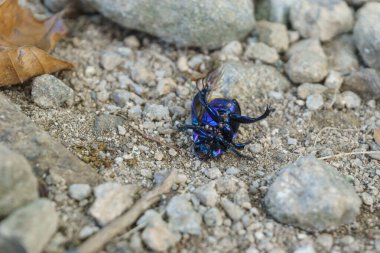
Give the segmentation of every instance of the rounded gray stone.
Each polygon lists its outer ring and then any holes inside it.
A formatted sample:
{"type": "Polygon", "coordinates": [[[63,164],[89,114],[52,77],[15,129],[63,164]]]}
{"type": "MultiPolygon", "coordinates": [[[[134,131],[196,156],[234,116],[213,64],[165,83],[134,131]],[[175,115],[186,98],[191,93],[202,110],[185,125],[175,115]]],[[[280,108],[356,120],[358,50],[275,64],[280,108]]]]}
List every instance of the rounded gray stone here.
{"type": "Polygon", "coordinates": [[[135,29],[141,31],[157,36],[169,42],[173,42],[181,46],[198,46],[212,49],[221,47],[231,41],[240,39],[244,37],[252,30],[255,23],[253,2],[250,0],[226,0],[210,1],[194,0],[190,1],[186,0],[112,0],[108,1],[96,0],[85,0],[102,14],[117,23],[127,28],[135,29]]]}
{"type": "Polygon", "coordinates": [[[268,213],[280,222],[299,227],[308,231],[318,231],[336,228],[341,225],[353,222],[355,218],[360,212],[361,201],[354,188],[336,169],[325,162],[310,156],[299,158],[295,163],[289,165],[281,170],[279,175],[269,188],[265,197],[264,202],[268,213]]]}
{"type": "Polygon", "coordinates": [[[316,38],[322,41],[328,41],[337,35],[343,33],[348,32],[352,29],[354,22],[354,16],[353,11],[344,0],[298,0],[290,8],[290,18],[292,26],[295,30],[299,31],[302,37],[309,38],[316,38]]]}
{"type": "Polygon", "coordinates": [[[34,102],[39,106],[43,108],[54,108],[63,106],[67,106],[69,107],[73,105],[74,101],[74,91],[59,79],[52,75],[45,74],[37,77],[33,79],[32,85],[32,89],[31,93],[33,102],[34,102]]]}
{"type": "Polygon", "coordinates": [[[362,58],[366,64],[370,67],[380,70],[380,7],[380,3],[373,2],[369,2],[362,7],[357,13],[357,21],[354,28],[354,39],[358,50],[362,58]]]}

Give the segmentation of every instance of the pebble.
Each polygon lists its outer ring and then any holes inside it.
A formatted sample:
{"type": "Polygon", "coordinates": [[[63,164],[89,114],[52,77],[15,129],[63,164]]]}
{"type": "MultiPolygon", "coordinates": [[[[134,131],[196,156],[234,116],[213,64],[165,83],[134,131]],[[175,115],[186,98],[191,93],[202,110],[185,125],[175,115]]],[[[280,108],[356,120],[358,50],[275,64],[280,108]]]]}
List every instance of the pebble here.
{"type": "Polygon", "coordinates": [[[46,74],[37,77],[33,79],[32,84],[32,89],[31,94],[33,102],[42,108],[56,108],[64,106],[69,107],[73,106],[74,100],[74,91],[64,83],[53,75],[46,74]]]}
{"type": "Polygon", "coordinates": [[[333,238],[330,234],[324,233],[325,234],[320,234],[316,239],[316,243],[323,247],[323,249],[329,252],[331,249],[334,243],[334,239],[333,238]]]}
{"type": "Polygon", "coordinates": [[[277,100],[281,100],[284,99],[283,93],[281,92],[274,91],[270,91],[268,94],[269,97],[277,100]]]}
{"type": "Polygon", "coordinates": [[[116,130],[117,130],[118,126],[120,126],[124,125],[125,119],[119,116],[107,114],[102,114],[95,117],[94,127],[94,131],[97,133],[101,133],[112,132],[116,130]]]}
{"type": "Polygon", "coordinates": [[[312,94],[314,95],[309,95],[306,99],[306,105],[308,109],[313,110],[317,110],[322,108],[324,103],[324,102],[323,98],[321,94],[312,94]]]}
{"type": "Polygon", "coordinates": [[[129,36],[124,39],[124,44],[129,47],[135,49],[139,48],[140,46],[140,42],[136,36],[132,35],[129,36]]]}
{"type": "Polygon", "coordinates": [[[231,0],[220,0],[216,2],[205,2],[201,0],[197,0],[180,2],[176,0],[161,0],[159,6],[152,4],[151,0],[129,0],[123,1],[113,0],[105,2],[100,0],[85,0],[88,5],[92,6],[104,16],[124,27],[129,29],[141,31],[154,35],[166,41],[182,46],[194,46],[212,49],[219,48],[231,41],[241,39],[248,35],[252,30],[255,23],[253,2],[250,0],[242,0],[238,2],[231,0]]]}
{"type": "Polygon", "coordinates": [[[209,209],[203,214],[203,219],[206,225],[210,227],[213,227],[222,225],[223,221],[221,212],[217,208],[213,207],[209,209]]]}
{"type": "Polygon", "coordinates": [[[83,240],[84,239],[88,238],[89,237],[95,233],[99,230],[99,228],[95,226],[86,226],[82,228],[79,233],[79,238],[83,240]]]}
{"type": "Polygon", "coordinates": [[[34,176],[32,168],[24,157],[18,153],[11,150],[0,142],[0,161],[2,161],[0,164],[0,217],[4,217],[20,207],[38,198],[38,187],[37,178],[34,176]]]}
{"type": "Polygon", "coordinates": [[[89,214],[96,219],[97,223],[101,226],[103,226],[107,224],[123,213],[126,210],[133,205],[133,196],[137,190],[137,187],[134,185],[121,185],[117,183],[106,183],[99,185],[94,189],[95,195],[95,200],[89,210],[89,214]]]}
{"type": "Polygon", "coordinates": [[[321,94],[325,92],[328,88],[325,86],[320,84],[304,83],[297,87],[297,93],[298,97],[302,99],[306,99],[308,96],[316,94],[321,94]]]}
{"type": "Polygon", "coordinates": [[[55,203],[47,199],[38,199],[33,202],[15,211],[0,223],[0,236],[11,238],[15,238],[25,249],[26,252],[35,253],[40,253],[56,231],[57,231],[58,227],[59,216],[55,209],[55,203]]]}
{"type": "Polygon", "coordinates": [[[170,118],[169,111],[168,107],[162,105],[156,104],[146,104],[143,113],[143,115],[149,119],[153,121],[154,120],[160,121],[161,120],[165,120],[170,118]]]}
{"type": "Polygon", "coordinates": [[[264,43],[270,47],[275,49],[278,53],[284,52],[288,49],[289,45],[289,39],[287,31],[287,27],[283,24],[279,23],[275,23],[263,20],[256,23],[255,30],[258,34],[259,38],[259,41],[264,43]]]}
{"type": "Polygon", "coordinates": [[[110,71],[113,70],[123,62],[123,58],[118,54],[113,52],[104,52],[101,56],[100,63],[102,67],[106,70],[110,71]]]}
{"type": "Polygon", "coordinates": [[[131,69],[131,76],[134,81],[138,84],[148,84],[154,80],[155,78],[155,77],[151,70],[147,69],[142,63],[140,63],[133,65],[133,67],[131,69]]]}
{"type": "Polygon", "coordinates": [[[339,72],[332,70],[332,72],[331,70],[325,80],[324,85],[326,87],[330,89],[332,89],[338,91],[340,88],[344,80],[342,76],[339,72]]]}
{"type": "Polygon", "coordinates": [[[289,137],[288,137],[287,141],[288,145],[297,145],[298,141],[297,143],[297,139],[289,137]]]}
{"type": "Polygon", "coordinates": [[[166,208],[166,212],[169,218],[169,225],[172,231],[178,231],[187,234],[196,235],[200,235],[202,230],[201,228],[202,218],[199,213],[194,210],[188,198],[184,195],[177,195],[172,198],[168,204],[166,208]]]}
{"type": "Polygon", "coordinates": [[[315,250],[313,246],[309,244],[307,245],[306,245],[296,249],[294,252],[295,253],[315,253],[315,250]]]}
{"type": "Polygon", "coordinates": [[[257,20],[264,19],[265,19],[269,20],[273,22],[285,24],[285,25],[289,23],[289,15],[290,7],[298,0],[265,0],[263,1],[259,1],[255,2],[255,5],[257,20]]]}
{"type": "Polygon", "coordinates": [[[80,201],[89,197],[91,193],[91,189],[90,185],[86,184],[71,184],[69,188],[69,193],[70,197],[76,200],[80,201]]]}
{"type": "Polygon", "coordinates": [[[218,178],[223,175],[222,174],[218,168],[214,167],[212,168],[211,168],[204,170],[204,174],[209,178],[213,180],[214,179],[218,178]]]}
{"type": "Polygon", "coordinates": [[[131,93],[128,91],[120,89],[117,89],[119,90],[115,90],[111,95],[111,98],[112,100],[117,106],[122,107],[123,107],[130,101],[131,97],[131,93]]]}
{"type": "MultiPolygon", "coordinates": [[[[149,218],[148,224],[145,228],[141,235],[142,241],[143,239],[144,244],[154,251],[161,252],[165,252],[171,247],[175,245],[179,240],[180,236],[172,232],[169,228],[168,224],[162,220],[161,216],[158,213],[149,218]]],[[[152,211],[151,209],[147,211],[152,211]]]]}
{"type": "Polygon", "coordinates": [[[321,81],[325,78],[328,73],[328,65],[327,58],[323,50],[319,41],[314,39],[309,39],[305,40],[302,40],[292,45],[286,54],[289,60],[285,65],[285,70],[290,79],[295,83],[317,83],[321,81]]]}
{"type": "Polygon", "coordinates": [[[126,135],[127,132],[124,126],[119,126],[121,125],[117,126],[117,128],[119,135],[123,135],[122,136],[126,135]]]}
{"type": "Polygon", "coordinates": [[[264,199],[264,202],[268,213],[278,221],[287,224],[299,227],[308,231],[318,231],[335,228],[341,225],[353,222],[360,211],[361,201],[352,185],[333,167],[326,163],[311,156],[307,156],[299,159],[294,163],[282,169],[278,176],[268,190],[264,199]]]}
{"type": "Polygon", "coordinates": [[[380,70],[380,10],[380,2],[367,2],[363,7],[358,10],[356,15],[357,21],[356,21],[353,33],[356,46],[359,52],[361,57],[368,66],[372,68],[380,70]]]}
{"type": "Polygon", "coordinates": [[[219,194],[227,194],[236,192],[241,186],[240,182],[242,182],[240,180],[235,177],[230,175],[226,175],[226,176],[219,177],[216,181],[216,189],[219,194]]]}
{"type": "Polygon", "coordinates": [[[347,90],[352,91],[358,94],[365,99],[375,99],[379,97],[380,93],[380,70],[371,69],[367,68],[361,68],[360,70],[351,72],[349,75],[344,78],[343,90],[347,90]]]}
{"type": "Polygon", "coordinates": [[[157,86],[156,89],[159,96],[167,95],[168,94],[175,91],[177,85],[176,85],[175,81],[171,78],[164,78],[159,81],[157,86]]]}
{"type": "Polygon", "coordinates": [[[239,169],[235,167],[231,167],[226,170],[226,174],[231,175],[236,175],[240,173],[241,172],[240,169],[239,169]]]}
{"type": "Polygon", "coordinates": [[[259,60],[265,63],[272,64],[278,61],[279,60],[279,56],[277,52],[274,48],[270,47],[263,43],[259,42],[257,43],[252,43],[248,45],[244,54],[244,56],[248,58],[249,59],[254,59],[259,60]]]}
{"type": "Polygon", "coordinates": [[[271,91],[287,91],[290,87],[290,83],[277,69],[272,66],[261,64],[255,64],[248,62],[227,61],[218,69],[224,73],[217,88],[215,91],[216,95],[221,95],[225,97],[244,99],[244,98],[249,99],[253,96],[258,96],[259,97],[271,91]]]}
{"type": "Polygon", "coordinates": [[[361,196],[364,204],[370,206],[372,206],[374,203],[374,199],[373,199],[372,195],[371,195],[366,192],[363,192],[361,196]]]}
{"type": "Polygon", "coordinates": [[[154,160],[161,161],[162,161],[164,157],[164,154],[163,153],[158,151],[159,152],[155,152],[154,158],[156,159],[154,160]]]}
{"type": "Polygon", "coordinates": [[[135,105],[137,106],[133,106],[129,109],[128,110],[128,116],[133,119],[140,119],[142,115],[142,110],[140,105],[135,105]]]}
{"type": "Polygon", "coordinates": [[[262,152],[263,148],[263,146],[261,144],[257,143],[253,144],[248,146],[249,151],[255,154],[257,154],[261,152],[262,152]]]}
{"type": "Polygon", "coordinates": [[[232,202],[226,198],[222,198],[221,202],[223,208],[227,214],[233,221],[237,221],[241,219],[244,214],[244,211],[237,205],[232,202]]]}
{"type": "Polygon", "coordinates": [[[179,57],[177,61],[177,67],[179,71],[184,72],[188,71],[189,69],[188,62],[186,56],[182,56],[184,55],[180,56],[179,57]]]}
{"type": "Polygon", "coordinates": [[[211,183],[206,184],[195,189],[194,193],[195,195],[203,205],[210,207],[211,207],[215,206],[218,201],[219,197],[219,196],[216,190],[215,189],[215,182],[211,182],[211,183]]]}
{"type": "Polygon", "coordinates": [[[227,55],[239,56],[241,55],[243,51],[243,47],[241,43],[239,41],[235,40],[233,41],[232,41],[227,44],[222,48],[221,52],[227,55]]]}
{"type": "Polygon", "coordinates": [[[315,38],[324,41],[328,41],[337,35],[351,31],[354,23],[354,13],[352,9],[348,7],[347,3],[343,0],[326,1],[304,0],[300,0],[294,2],[290,9],[290,19],[293,29],[297,30],[303,38],[315,38]]]}
{"type": "Polygon", "coordinates": [[[346,91],[342,93],[337,95],[336,102],[337,105],[343,107],[345,106],[346,107],[349,109],[359,108],[361,104],[361,99],[358,95],[351,91],[346,91]]]}
{"type": "Polygon", "coordinates": [[[336,38],[330,42],[324,44],[323,47],[328,60],[328,64],[330,69],[338,72],[342,74],[348,74],[353,71],[359,69],[359,62],[357,57],[356,50],[353,39],[353,35],[345,34],[336,38]]]}

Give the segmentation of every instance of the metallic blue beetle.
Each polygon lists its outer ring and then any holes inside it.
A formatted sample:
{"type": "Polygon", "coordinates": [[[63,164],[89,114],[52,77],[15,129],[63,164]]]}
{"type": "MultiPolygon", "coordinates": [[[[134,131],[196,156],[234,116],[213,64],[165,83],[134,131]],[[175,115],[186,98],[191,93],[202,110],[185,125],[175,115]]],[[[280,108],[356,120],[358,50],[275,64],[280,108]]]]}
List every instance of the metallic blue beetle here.
{"type": "Polygon", "coordinates": [[[266,117],[275,110],[267,106],[266,111],[260,116],[256,118],[241,115],[241,110],[238,102],[234,99],[217,98],[209,102],[207,100],[213,86],[220,80],[221,76],[220,72],[212,72],[205,78],[197,81],[197,87],[198,91],[192,102],[192,125],[185,125],[179,128],[179,130],[185,130],[189,129],[193,130],[194,151],[200,159],[207,159],[219,156],[230,150],[242,157],[249,158],[238,151],[240,149],[244,149],[245,146],[251,142],[243,143],[234,143],[233,141],[236,136],[240,124],[246,124],[253,123],[266,118],[266,117]],[[202,85],[202,89],[198,88],[199,84],[202,85]]]}

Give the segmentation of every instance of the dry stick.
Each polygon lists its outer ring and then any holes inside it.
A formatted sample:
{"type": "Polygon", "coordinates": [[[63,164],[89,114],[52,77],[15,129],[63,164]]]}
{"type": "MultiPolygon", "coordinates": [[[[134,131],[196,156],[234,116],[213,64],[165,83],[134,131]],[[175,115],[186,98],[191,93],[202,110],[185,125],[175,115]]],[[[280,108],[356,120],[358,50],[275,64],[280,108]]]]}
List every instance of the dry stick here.
{"type": "Polygon", "coordinates": [[[358,152],[353,152],[343,153],[335,155],[327,156],[318,158],[318,159],[323,160],[327,160],[329,159],[341,157],[350,155],[354,155],[369,154],[379,154],[380,156],[380,151],[360,151],[358,152]]]}
{"type": "Polygon", "coordinates": [[[149,192],[136,202],[136,204],[127,212],[115,220],[95,234],[88,239],[78,247],[75,253],[94,253],[100,251],[104,246],[108,242],[114,237],[119,234],[124,230],[135,222],[141,214],[151,206],[157,202],[158,202],[161,196],[166,193],[169,192],[176,179],[176,171],[173,169],[163,183],[159,186],[149,192]]]}
{"type": "MultiPolygon", "coordinates": [[[[138,133],[144,138],[152,141],[165,146],[169,148],[171,148],[179,152],[180,152],[180,149],[174,145],[171,144],[161,140],[153,137],[151,136],[146,135],[144,132],[139,129],[135,127],[130,124],[127,126],[131,128],[134,130],[138,133]]],[[[129,120],[128,118],[123,115],[119,114],[116,114],[121,117],[127,121],[129,120]]]]}

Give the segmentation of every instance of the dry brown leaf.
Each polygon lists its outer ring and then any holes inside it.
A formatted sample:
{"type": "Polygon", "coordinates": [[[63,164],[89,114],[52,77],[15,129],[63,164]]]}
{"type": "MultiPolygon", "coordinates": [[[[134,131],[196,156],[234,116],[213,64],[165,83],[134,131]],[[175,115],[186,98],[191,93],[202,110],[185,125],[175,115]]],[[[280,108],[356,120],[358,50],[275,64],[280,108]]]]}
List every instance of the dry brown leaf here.
{"type": "Polygon", "coordinates": [[[60,60],[48,55],[44,50],[49,51],[53,49],[59,40],[63,38],[66,33],[66,29],[63,23],[62,16],[62,12],[44,21],[40,21],[34,18],[31,12],[19,6],[17,0],[0,0],[0,87],[3,86],[21,83],[28,79],[38,75],[56,72],[65,69],[73,68],[73,64],[60,60]]]}
{"type": "Polygon", "coordinates": [[[376,143],[376,144],[380,145],[380,128],[378,128],[374,130],[374,139],[376,143]]]}
{"type": "Polygon", "coordinates": [[[4,0],[0,5],[0,44],[4,46],[35,46],[41,49],[48,51],[54,48],[57,42],[64,37],[67,31],[62,19],[62,13],[59,13],[46,20],[42,21],[35,19],[31,12],[19,6],[17,0],[4,0]]]}
{"type": "Polygon", "coordinates": [[[52,57],[46,52],[42,50],[35,47],[20,47],[18,48],[6,48],[0,49],[0,86],[2,86],[14,84],[21,83],[30,78],[36,76],[47,73],[52,73],[64,69],[68,69],[74,66],[72,64],[52,57]]]}

